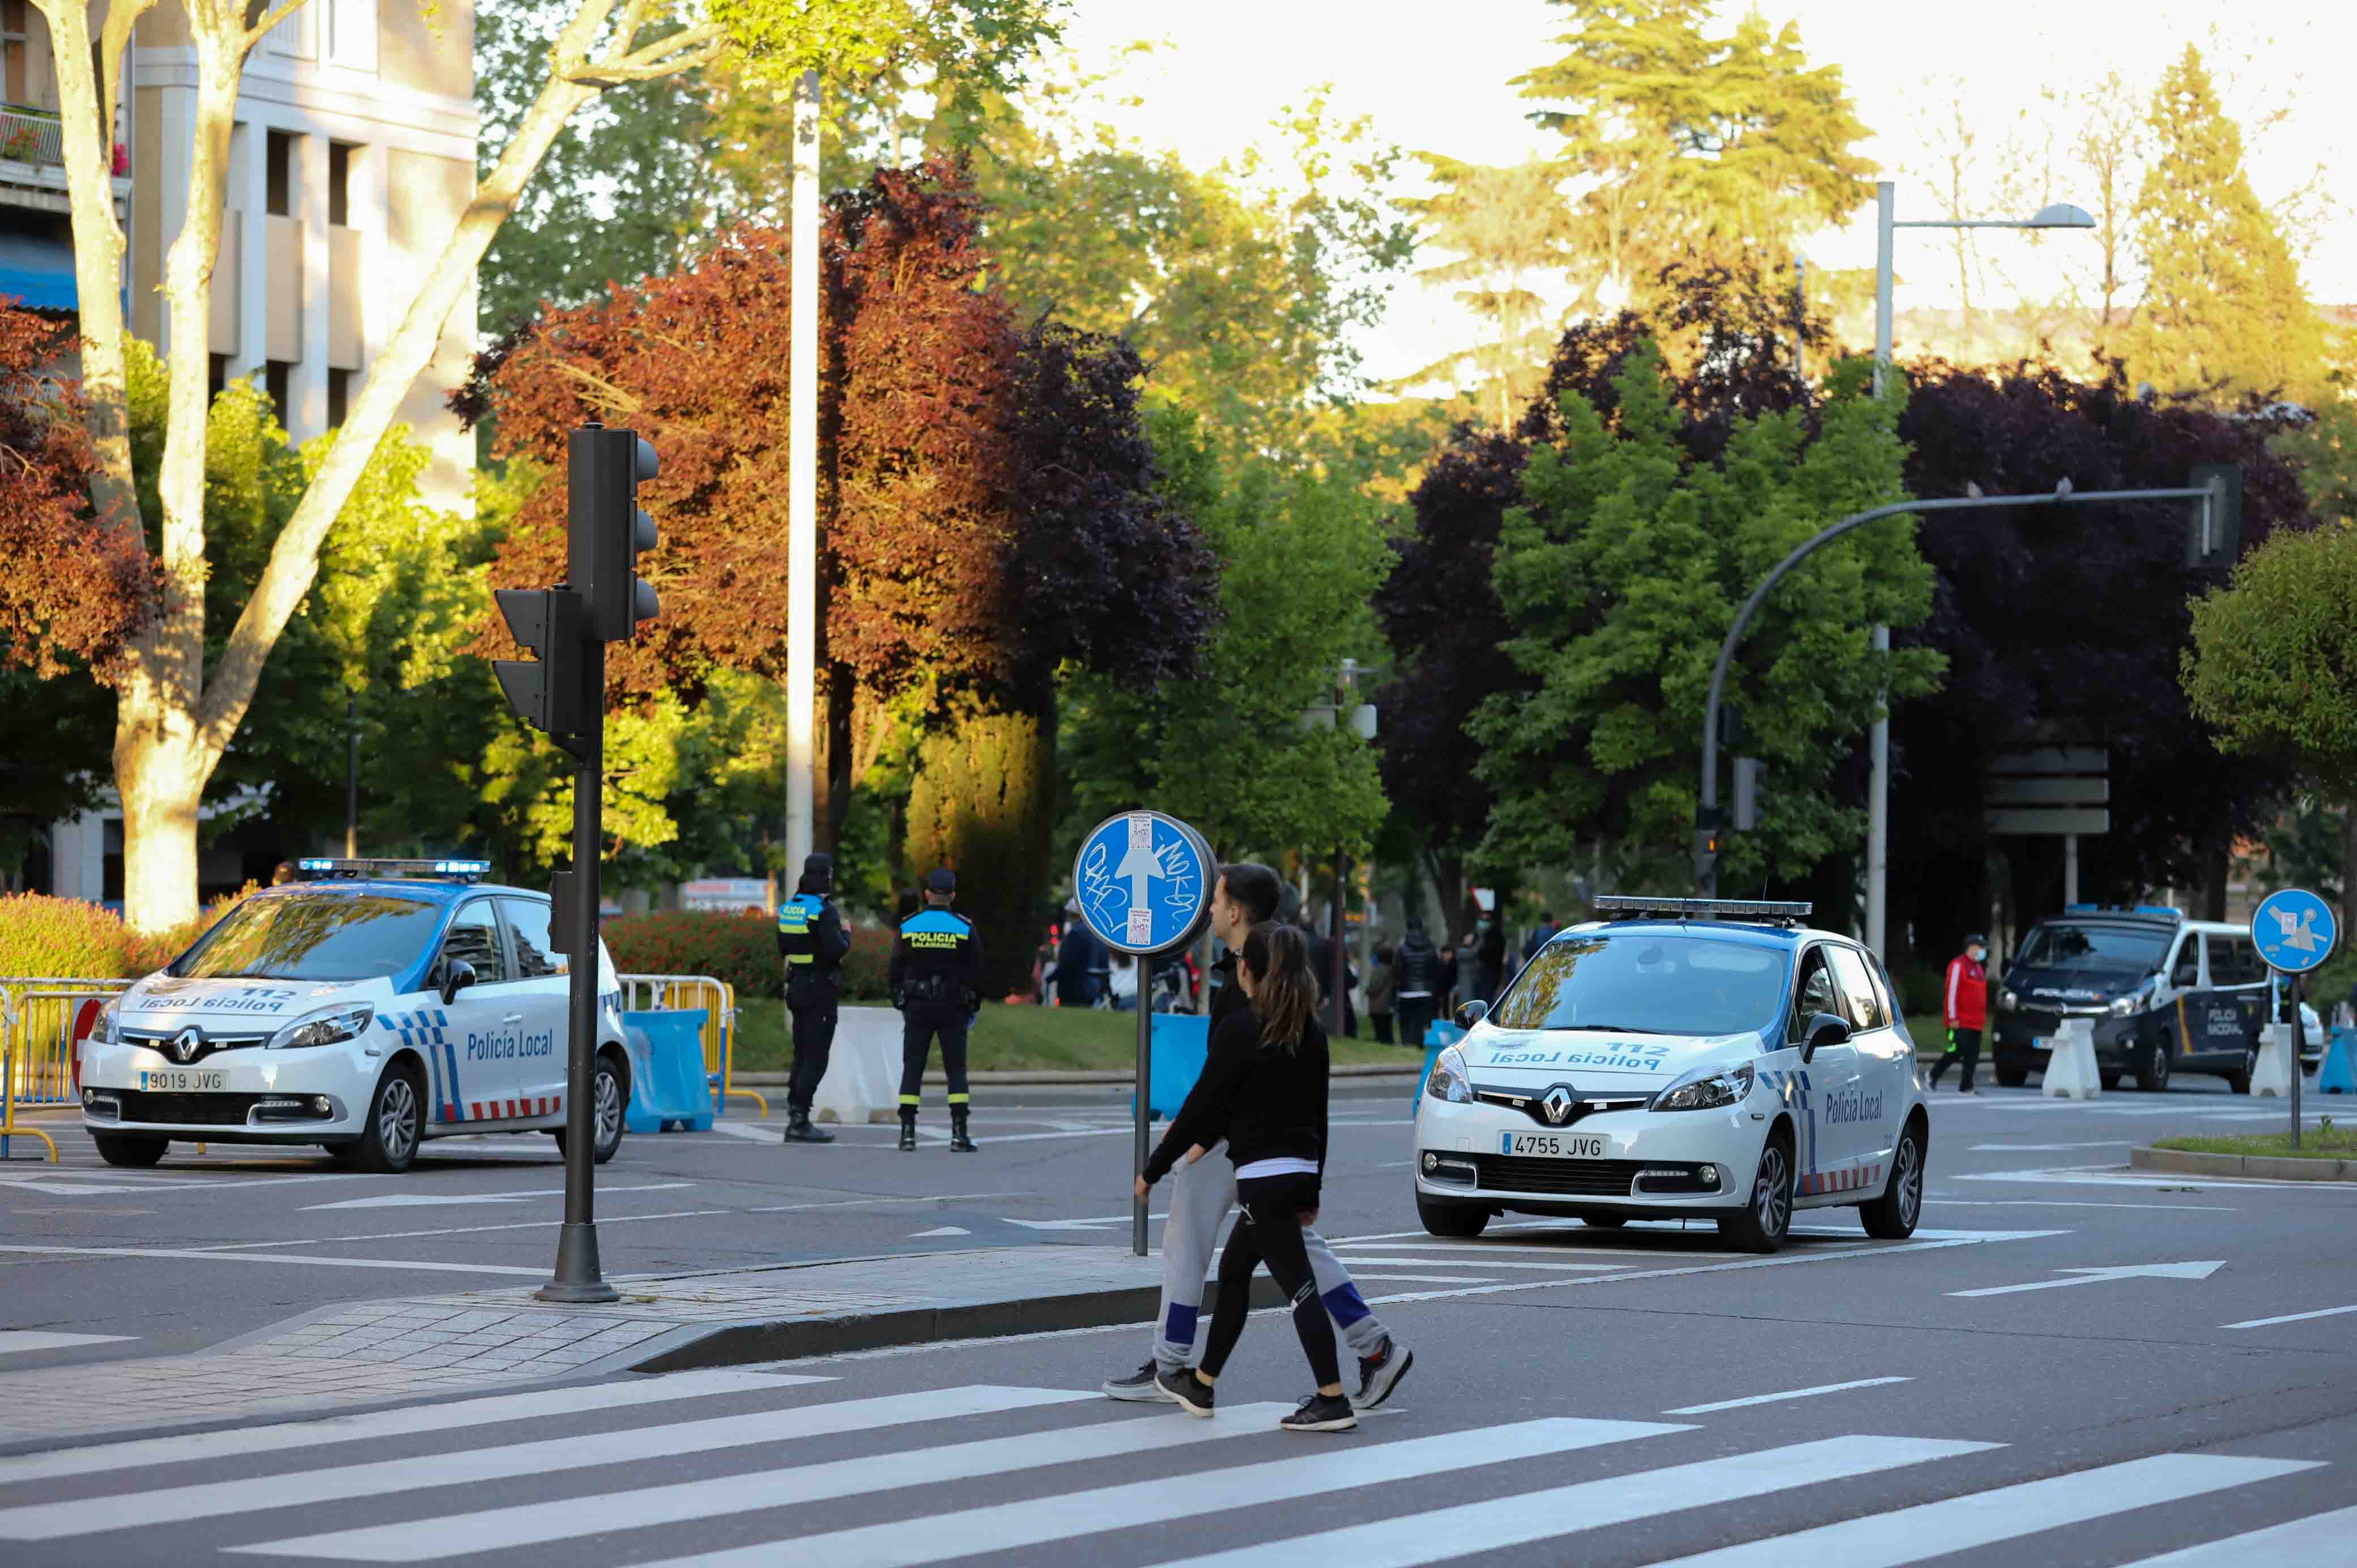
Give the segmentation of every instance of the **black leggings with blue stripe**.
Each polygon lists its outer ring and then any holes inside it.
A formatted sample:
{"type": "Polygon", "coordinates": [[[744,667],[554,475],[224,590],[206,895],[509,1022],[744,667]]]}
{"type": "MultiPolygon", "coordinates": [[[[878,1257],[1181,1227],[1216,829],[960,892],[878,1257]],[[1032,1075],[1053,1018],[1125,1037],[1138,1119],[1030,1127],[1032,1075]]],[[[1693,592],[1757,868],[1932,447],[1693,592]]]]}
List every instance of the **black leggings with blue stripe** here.
{"type": "Polygon", "coordinates": [[[1263,1262],[1291,1303],[1296,1330],[1320,1388],[1340,1382],[1338,1350],[1333,1329],[1316,1288],[1297,1214],[1319,1206],[1319,1181],[1316,1176],[1292,1175],[1239,1182],[1237,1194],[1244,1210],[1232,1231],[1219,1262],[1216,1306],[1200,1369],[1216,1378],[1240,1338],[1249,1310],[1251,1277],[1263,1262]]]}

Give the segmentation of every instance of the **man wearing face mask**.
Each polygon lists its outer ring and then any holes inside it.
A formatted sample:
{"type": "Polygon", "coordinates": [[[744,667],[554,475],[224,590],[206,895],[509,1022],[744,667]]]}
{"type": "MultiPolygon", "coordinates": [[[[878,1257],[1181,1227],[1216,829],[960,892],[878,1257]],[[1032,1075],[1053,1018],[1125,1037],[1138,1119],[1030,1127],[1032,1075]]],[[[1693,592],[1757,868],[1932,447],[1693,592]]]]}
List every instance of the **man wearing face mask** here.
{"type": "MultiPolygon", "coordinates": [[[[1960,1094],[1974,1095],[1974,1079],[1986,1021],[1986,978],[1984,964],[1986,953],[1986,937],[1976,933],[1966,937],[1963,950],[1947,967],[1944,990],[1944,1017],[1960,1067],[1960,1094]]],[[[1934,1089],[1952,1058],[1943,1057],[1930,1073],[1929,1085],[1934,1089]]]]}

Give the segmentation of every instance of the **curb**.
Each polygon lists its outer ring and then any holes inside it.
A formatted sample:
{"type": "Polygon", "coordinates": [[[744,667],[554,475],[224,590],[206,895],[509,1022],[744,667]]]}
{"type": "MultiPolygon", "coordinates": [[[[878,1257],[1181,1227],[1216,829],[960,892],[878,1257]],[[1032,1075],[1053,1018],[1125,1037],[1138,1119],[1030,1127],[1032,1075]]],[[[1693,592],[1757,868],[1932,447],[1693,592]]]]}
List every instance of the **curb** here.
{"type": "MultiPolygon", "coordinates": [[[[1109,1069],[1074,1069],[1071,1070],[984,1070],[969,1073],[970,1084],[980,1087],[1127,1087],[1135,1084],[1135,1071],[1109,1069]]],[[[1329,1078],[1409,1084],[1423,1075],[1421,1066],[1388,1067],[1377,1064],[1335,1066],[1329,1069],[1329,1078]]],[[[787,1085],[789,1073],[762,1070],[734,1073],[731,1082],[760,1089],[787,1085]]],[[[929,1072],[922,1080],[927,1087],[946,1086],[945,1074],[929,1072]]]]}
{"type": "Polygon", "coordinates": [[[2289,1156],[2221,1155],[2137,1146],[2131,1149],[2130,1168],[2182,1174],[2318,1182],[2357,1181],[2357,1161],[2289,1156]]]}

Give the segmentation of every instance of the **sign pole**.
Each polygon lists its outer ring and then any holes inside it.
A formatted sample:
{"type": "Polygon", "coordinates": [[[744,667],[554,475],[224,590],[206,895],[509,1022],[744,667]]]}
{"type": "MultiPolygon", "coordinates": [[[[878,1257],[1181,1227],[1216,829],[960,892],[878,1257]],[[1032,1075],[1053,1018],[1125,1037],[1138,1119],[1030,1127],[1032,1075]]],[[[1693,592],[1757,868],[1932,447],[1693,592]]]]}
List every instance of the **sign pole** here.
{"type": "Polygon", "coordinates": [[[571,927],[565,933],[569,964],[564,1212],[554,1276],[535,1294],[540,1300],[575,1304],[611,1303],[619,1294],[603,1280],[594,1217],[595,1094],[597,994],[600,980],[599,946],[600,864],[602,856],[602,710],[605,644],[586,639],[581,647],[583,693],[595,693],[600,706],[596,722],[566,745],[576,757],[571,905],[554,913],[571,927]]]}
{"type": "Polygon", "coordinates": [[[2301,1092],[2303,1070],[2301,1061],[2304,1047],[2302,1014],[2304,974],[2296,972],[2289,978],[2291,1047],[2289,1069],[2290,1146],[2295,1152],[2300,1150],[2302,1136],[2301,1092]]]}
{"type": "MultiPolygon", "coordinates": [[[[1142,1171],[1151,1154],[1149,1091],[1151,1061],[1151,959],[1133,960],[1140,967],[1135,1036],[1135,1093],[1134,1097],[1134,1169],[1142,1171]]],[[[1133,1251],[1140,1259],[1148,1255],[1148,1204],[1145,1198],[1133,1197],[1133,1251]]]]}

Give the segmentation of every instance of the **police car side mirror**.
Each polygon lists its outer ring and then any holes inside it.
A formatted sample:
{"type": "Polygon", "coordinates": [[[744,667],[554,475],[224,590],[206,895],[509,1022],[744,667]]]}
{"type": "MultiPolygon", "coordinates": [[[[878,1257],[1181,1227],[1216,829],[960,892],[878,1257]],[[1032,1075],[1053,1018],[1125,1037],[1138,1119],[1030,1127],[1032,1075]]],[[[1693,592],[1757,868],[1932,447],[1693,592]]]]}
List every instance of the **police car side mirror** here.
{"type": "Polygon", "coordinates": [[[1476,999],[1462,1003],[1455,1013],[1455,1020],[1458,1026],[1469,1030],[1487,1016],[1489,1011],[1488,1003],[1476,999]]]}
{"type": "Polygon", "coordinates": [[[446,967],[442,980],[440,994],[445,1006],[453,1004],[459,990],[476,983],[476,973],[471,965],[462,961],[453,961],[446,967]]]}
{"type": "Polygon", "coordinates": [[[1848,1022],[1835,1014],[1820,1012],[1812,1015],[1807,1025],[1802,1059],[1804,1064],[1810,1062],[1818,1048],[1847,1043],[1852,1036],[1848,1022]]]}

